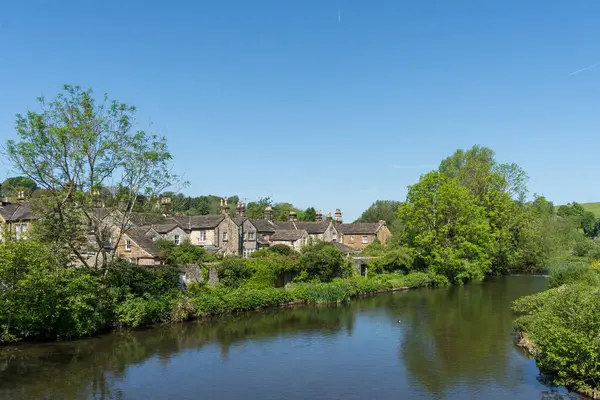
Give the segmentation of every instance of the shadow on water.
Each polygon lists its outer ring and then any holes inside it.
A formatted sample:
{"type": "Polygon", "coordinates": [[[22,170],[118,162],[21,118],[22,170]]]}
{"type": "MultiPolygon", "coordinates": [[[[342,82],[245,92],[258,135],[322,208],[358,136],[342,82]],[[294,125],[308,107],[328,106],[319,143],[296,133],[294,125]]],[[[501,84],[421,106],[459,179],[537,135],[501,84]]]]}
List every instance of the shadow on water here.
{"type": "MultiPolygon", "coordinates": [[[[204,322],[192,322],[139,331],[124,331],[74,342],[19,346],[0,349],[0,399],[42,398],[90,398],[107,399],[132,397],[131,387],[123,387],[133,379],[128,372],[137,367],[154,362],[167,371],[173,362],[187,353],[196,358],[218,352],[218,357],[211,366],[215,375],[228,373],[218,363],[227,361],[232,347],[260,343],[276,352],[275,340],[285,341],[285,349],[295,349],[293,342],[304,336],[323,338],[337,342],[349,340],[359,359],[373,358],[381,370],[375,370],[382,391],[400,390],[425,398],[501,398],[513,390],[516,398],[526,390],[537,394],[537,398],[565,398],[564,390],[560,393],[536,381],[537,369],[515,349],[510,303],[518,297],[544,290],[547,280],[539,277],[503,277],[488,283],[458,288],[423,290],[377,296],[356,301],[347,306],[305,307],[243,314],[204,322]],[[380,354],[366,342],[362,334],[353,335],[354,331],[371,332],[385,326],[380,354]],[[388,347],[397,351],[395,368],[390,366],[388,347]],[[499,396],[489,397],[496,389],[499,396]],[[351,339],[340,339],[344,334],[351,339]]],[[[333,372],[322,367],[324,375],[331,374],[332,385],[348,380],[351,372],[340,370],[333,372]]],[[[316,357],[339,358],[339,364],[347,363],[347,352],[341,355],[341,350],[332,350],[327,354],[316,357]]],[[[266,386],[261,394],[266,398],[278,398],[276,393],[266,386]]],[[[258,368],[245,361],[239,361],[241,371],[258,368]]],[[[356,398],[371,397],[375,392],[365,389],[363,393],[355,392],[356,398]]],[[[224,397],[242,395],[244,390],[232,388],[224,397]]],[[[302,380],[302,376],[284,375],[285,379],[302,380]]],[[[300,348],[290,357],[301,357],[304,351],[300,348]]],[[[360,382],[353,382],[357,387],[368,386],[369,382],[364,385],[360,382]]],[[[291,383],[279,382],[284,388],[291,383]]],[[[322,368],[316,362],[313,369],[322,368]]],[[[233,386],[237,377],[231,376],[233,386]]]]}

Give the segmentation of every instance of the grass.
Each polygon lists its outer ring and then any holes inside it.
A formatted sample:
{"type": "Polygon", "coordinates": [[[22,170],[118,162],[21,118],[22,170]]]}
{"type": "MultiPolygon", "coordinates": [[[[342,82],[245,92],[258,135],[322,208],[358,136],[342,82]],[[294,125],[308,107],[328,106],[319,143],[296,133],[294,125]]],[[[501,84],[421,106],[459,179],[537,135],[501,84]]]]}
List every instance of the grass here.
{"type": "Polygon", "coordinates": [[[600,218],[600,202],[593,202],[591,203],[581,203],[581,204],[585,210],[594,213],[594,215],[598,218],[600,218]]]}

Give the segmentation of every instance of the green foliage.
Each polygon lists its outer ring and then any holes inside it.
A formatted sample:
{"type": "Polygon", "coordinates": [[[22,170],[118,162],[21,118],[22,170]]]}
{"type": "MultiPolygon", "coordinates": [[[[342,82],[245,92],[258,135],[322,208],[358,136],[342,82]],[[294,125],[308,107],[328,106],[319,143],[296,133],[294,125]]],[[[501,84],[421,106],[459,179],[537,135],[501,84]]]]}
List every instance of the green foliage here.
{"type": "Polygon", "coordinates": [[[376,223],[380,221],[385,221],[392,233],[400,233],[403,228],[403,224],[399,221],[397,213],[399,207],[401,203],[399,201],[387,200],[376,200],[368,209],[363,212],[356,222],[376,223]]]}
{"type": "Polygon", "coordinates": [[[117,323],[123,327],[130,327],[134,328],[150,324],[167,320],[169,317],[171,309],[171,298],[162,296],[153,296],[147,293],[141,297],[136,297],[132,294],[128,294],[125,300],[116,307],[117,323]]]}
{"type": "Polygon", "coordinates": [[[406,227],[404,235],[409,246],[415,249],[415,266],[419,269],[426,269],[445,276],[453,283],[459,284],[472,279],[482,279],[484,274],[491,271],[491,262],[490,255],[493,245],[489,224],[485,217],[485,209],[480,206],[473,195],[455,179],[435,171],[424,175],[418,183],[410,187],[407,197],[407,201],[400,206],[399,215],[406,227]]]}
{"type": "Polygon", "coordinates": [[[583,284],[576,284],[562,287],[546,298],[542,305],[534,312],[532,320],[527,324],[529,337],[536,346],[536,358],[537,364],[541,371],[552,377],[556,384],[579,388],[597,388],[600,380],[600,313],[600,289],[583,284]]]}
{"type": "Polygon", "coordinates": [[[591,286],[600,286],[600,270],[591,268],[588,264],[579,262],[581,263],[566,263],[552,269],[549,281],[549,286],[552,288],[558,287],[567,284],[580,283],[584,283],[591,286]]]}
{"type": "Polygon", "coordinates": [[[329,243],[321,242],[313,245],[306,246],[303,252],[301,263],[301,267],[305,274],[302,280],[317,280],[323,282],[328,282],[335,278],[347,276],[351,274],[352,267],[342,252],[329,243]]]}
{"type": "Polygon", "coordinates": [[[216,260],[216,257],[212,254],[206,251],[203,247],[192,245],[189,240],[185,240],[179,245],[175,245],[174,242],[167,240],[157,240],[156,243],[157,247],[161,250],[160,259],[167,264],[172,265],[180,266],[188,264],[196,264],[200,265],[208,262],[212,262],[216,260]]]}
{"type": "Polygon", "coordinates": [[[19,191],[23,191],[26,199],[31,197],[32,193],[38,189],[37,185],[32,179],[22,176],[18,176],[16,177],[9,177],[3,181],[0,187],[0,196],[8,197],[14,199],[17,197],[19,191]]]}
{"type": "Polygon", "coordinates": [[[400,248],[391,249],[372,261],[369,266],[369,272],[378,273],[401,271],[405,273],[412,269],[414,259],[409,248],[404,247],[398,247],[400,248]]]}
{"type": "MultiPolygon", "coordinates": [[[[165,138],[139,131],[134,131],[135,107],[109,100],[106,94],[101,102],[96,102],[91,89],[85,90],[77,86],[65,85],[56,98],[48,103],[43,98],[39,98],[40,112],[29,111],[24,115],[17,115],[16,128],[17,140],[7,140],[4,154],[15,170],[34,181],[43,191],[43,196],[35,199],[34,206],[40,218],[36,232],[44,241],[69,250],[83,264],[92,267],[84,253],[90,250],[102,255],[92,259],[105,264],[111,258],[106,256],[105,245],[113,233],[105,228],[104,222],[94,211],[100,190],[114,181],[114,208],[119,210],[123,218],[121,227],[127,226],[130,215],[140,198],[154,198],[168,187],[178,182],[178,176],[171,174],[170,155],[165,138]],[[87,240],[87,235],[92,235],[94,240],[87,240]]],[[[154,202],[148,202],[149,206],[154,206],[154,202]]]]}
{"type": "Polygon", "coordinates": [[[252,270],[247,267],[245,262],[243,259],[236,257],[226,257],[218,264],[218,271],[219,283],[225,287],[234,288],[241,286],[252,274],[252,270]]]}
{"type": "Polygon", "coordinates": [[[213,288],[207,287],[190,300],[197,308],[197,315],[216,315],[224,313],[251,310],[264,307],[272,307],[291,302],[293,299],[289,292],[283,289],[269,288],[258,289],[256,288],[240,288],[232,290],[227,290],[223,288],[213,288]]]}

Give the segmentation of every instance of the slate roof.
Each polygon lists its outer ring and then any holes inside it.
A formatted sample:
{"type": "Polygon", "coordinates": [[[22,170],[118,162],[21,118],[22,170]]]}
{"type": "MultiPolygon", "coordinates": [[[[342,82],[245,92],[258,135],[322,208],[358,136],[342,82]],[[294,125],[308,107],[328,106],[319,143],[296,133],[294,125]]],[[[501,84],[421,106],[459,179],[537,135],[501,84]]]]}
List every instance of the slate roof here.
{"type": "Polygon", "coordinates": [[[172,223],[153,225],[150,227],[155,231],[160,234],[165,234],[171,231],[179,226],[176,222],[172,222],[172,223]]]}
{"type": "Polygon", "coordinates": [[[28,203],[18,204],[10,203],[0,207],[0,216],[7,222],[14,222],[19,221],[36,219],[33,213],[32,209],[32,205],[28,203]]]}
{"type": "Polygon", "coordinates": [[[332,243],[336,248],[344,253],[355,253],[360,252],[360,249],[355,248],[344,244],[339,242],[332,242],[332,243]]]}
{"type": "Polygon", "coordinates": [[[222,222],[225,217],[222,215],[206,215],[202,216],[181,216],[171,217],[181,228],[185,230],[202,229],[214,229],[222,222]]]}
{"type": "Polygon", "coordinates": [[[341,224],[337,226],[339,231],[343,234],[347,234],[351,235],[354,234],[358,235],[365,234],[376,234],[379,230],[384,224],[380,223],[354,223],[350,224],[341,224]]]}
{"type": "Polygon", "coordinates": [[[272,242],[273,241],[294,241],[298,240],[302,238],[306,232],[305,230],[277,230],[271,237],[272,242]]]}
{"type": "Polygon", "coordinates": [[[275,224],[270,221],[263,219],[252,219],[250,220],[249,220],[259,233],[273,233],[276,231],[277,227],[275,224]]]}
{"type": "Polygon", "coordinates": [[[239,216],[232,218],[232,219],[237,226],[241,226],[247,219],[246,217],[240,217],[239,216]]]}
{"type": "Polygon", "coordinates": [[[150,254],[155,257],[160,255],[160,251],[151,237],[147,236],[146,233],[148,231],[148,227],[142,227],[138,228],[135,228],[128,231],[124,234],[142,249],[150,254]]]}
{"type": "Polygon", "coordinates": [[[322,221],[324,222],[299,222],[294,222],[294,223],[298,229],[302,229],[306,230],[310,234],[321,234],[325,232],[329,226],[331,222],[322,221]]]}

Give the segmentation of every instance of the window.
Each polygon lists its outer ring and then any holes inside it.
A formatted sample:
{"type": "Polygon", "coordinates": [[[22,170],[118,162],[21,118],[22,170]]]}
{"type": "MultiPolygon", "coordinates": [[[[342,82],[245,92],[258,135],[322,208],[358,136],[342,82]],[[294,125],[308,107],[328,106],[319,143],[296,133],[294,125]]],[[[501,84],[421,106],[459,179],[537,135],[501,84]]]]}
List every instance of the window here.
{"type": "Polygon", "coordinates": [[[126,239],[125,244],[125,250],[127,251],[131,251],[131,241],[130,239],[126,239]]]}
{"type": "Polygon", "coordinates": [[[250,255],[254,250],[255,249],[244,249],[243,252],[243,256],[244,258],[248,258],[250,255]]]}
{"type": "Polygon", "coordinates": [[[175,235],[174,238],[175,245],[179,245],[180,243],[180,235],[175,235]]]}
{"type": "Polygon", "coordinates": [[[228,241],[228,234],[227,232],[223,232],[222,235],[223,241],[228,241]]]}
{"type": "Polygon", "coordinates": [[[25,223],[21,224],[16,224],[15,227],[16,239],[20,239],[24,237],[27,232],[27,224],[25,223]]]}
{"type": "Polygon", "coordinates": [[[254,232],[249,232],[248,235],[248,239],[250,240],[254,240],[254,232]]]}
{"type": "Polygon", "coordinates": [[[244,232],[243,237],[244,241],[248,240],[247,239],[247,232],[244,232]]]}
{"type": "Polygon", "coordinates": [[[202,230],[201,232],[200,230],[199,241],[200,242],[205,242],[206,240],[206,231],[202,230]]]}
{"type": "Polygon", "coordinates": [[[367,244],[368,242],[368,237],[367,235],[363,235],[362,238],[362,242],[363,244],[367,244]]]}

